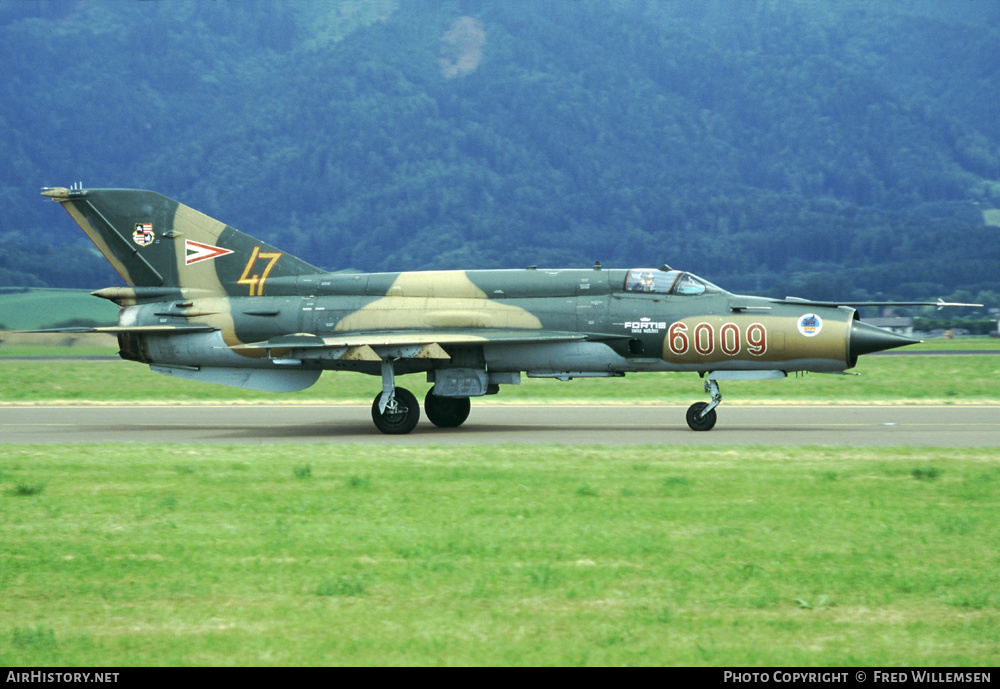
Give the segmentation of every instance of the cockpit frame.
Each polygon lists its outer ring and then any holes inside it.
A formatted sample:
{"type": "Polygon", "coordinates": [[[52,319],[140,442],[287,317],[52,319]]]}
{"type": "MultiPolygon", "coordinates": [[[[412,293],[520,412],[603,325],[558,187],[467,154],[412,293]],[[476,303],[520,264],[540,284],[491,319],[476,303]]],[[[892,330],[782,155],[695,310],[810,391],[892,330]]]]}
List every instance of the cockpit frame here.
{"type": "Polygon", "coordinates": [[[641,293],[682,296],[698,296],[710,291],[722,291],[710,283],[687,272],[675,270],[664,270],[648,268],[639,268],[629,270],[626,275],[623,288],[626,293],[641,293]]]}

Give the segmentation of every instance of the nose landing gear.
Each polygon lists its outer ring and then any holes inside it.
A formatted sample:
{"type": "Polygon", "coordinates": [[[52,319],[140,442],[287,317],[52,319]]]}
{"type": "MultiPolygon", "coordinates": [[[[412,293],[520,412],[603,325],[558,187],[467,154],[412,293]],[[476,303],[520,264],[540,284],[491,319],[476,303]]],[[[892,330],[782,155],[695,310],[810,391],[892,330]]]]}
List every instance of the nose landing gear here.
{"type": "Polygon", "coordinates": [[[716,425],[717,417],[715,409],[721,402],[722,398],[717,381],[709,378],[705,383],[705,392],[711,394],[711,403],[698,402],[691,405],[688,410],[686,416],[687,423],[692,430],[699,431],[709,431],[716,425]]]}

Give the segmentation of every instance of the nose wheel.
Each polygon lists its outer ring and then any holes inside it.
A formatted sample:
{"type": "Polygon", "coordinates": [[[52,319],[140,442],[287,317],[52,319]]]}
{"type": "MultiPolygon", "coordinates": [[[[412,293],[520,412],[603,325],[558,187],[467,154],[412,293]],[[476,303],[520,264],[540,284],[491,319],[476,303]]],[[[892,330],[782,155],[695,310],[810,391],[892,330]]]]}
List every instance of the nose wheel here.
{"type": "Polygon", "coordinates": [[[715,380],[708,380],[705,384],[705,391],[711,394],[711,403],[698,402],[691,405],[688,410],[686,416],[687,423],[692,430],[699,431],[707,431],[713,429],[717,420],[716,407],[720,404],[722,399],[718,384],[715,380]]]}

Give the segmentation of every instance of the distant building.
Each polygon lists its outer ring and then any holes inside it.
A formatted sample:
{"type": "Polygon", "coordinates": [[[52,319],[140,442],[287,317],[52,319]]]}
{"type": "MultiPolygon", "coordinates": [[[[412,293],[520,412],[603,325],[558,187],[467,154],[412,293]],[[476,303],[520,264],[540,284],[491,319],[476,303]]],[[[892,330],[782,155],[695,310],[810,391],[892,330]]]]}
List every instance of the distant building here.
{"type": "Polygon", "coordinates": [[[914,319],[911,317],[902,317],[893,316],[889,317],[880,317],[863,319],[865,323],[892,331],[897,334],[909,337],[913,337],[913,323],[914,319]]]}

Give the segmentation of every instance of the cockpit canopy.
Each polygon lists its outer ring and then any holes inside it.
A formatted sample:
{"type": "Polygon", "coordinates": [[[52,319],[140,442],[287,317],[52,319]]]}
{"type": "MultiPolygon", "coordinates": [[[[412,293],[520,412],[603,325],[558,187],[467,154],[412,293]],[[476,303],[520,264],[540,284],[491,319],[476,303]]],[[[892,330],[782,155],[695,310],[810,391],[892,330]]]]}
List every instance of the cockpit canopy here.
{"type": "Polygon", "coordinates": [[[682,296],[695,296],[703,294],[708,291],[722,291],[716,286],[689,273],[675,270],[664,271],[659,269],[642,268],[629,270],[626,276],[625,285],[626,292],[667,294],[682,296]]]}

